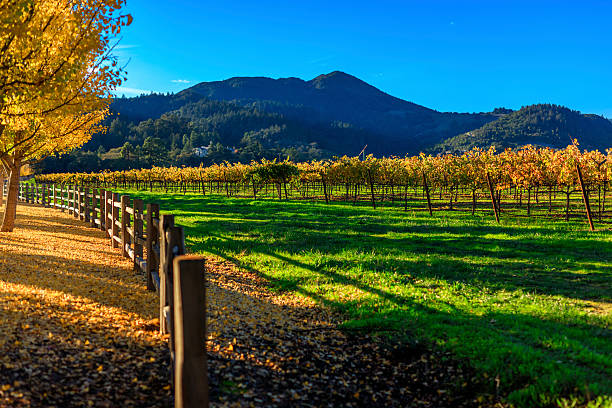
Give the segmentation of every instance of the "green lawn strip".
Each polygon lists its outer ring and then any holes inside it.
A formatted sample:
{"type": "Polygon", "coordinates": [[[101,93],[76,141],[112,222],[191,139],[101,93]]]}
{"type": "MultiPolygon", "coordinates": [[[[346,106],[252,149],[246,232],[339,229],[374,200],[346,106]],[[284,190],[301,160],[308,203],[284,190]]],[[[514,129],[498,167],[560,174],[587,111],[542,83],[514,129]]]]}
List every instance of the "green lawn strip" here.
{"type": "Polygon", "coordinates": [[[192,250],[225,258],[265,276],[277,290],[290,290],[340,310],[348,316],[347,326],[368,326],[372,331],[388,328],[403,330],[410,338],[434,343],[467,360],[487,378],[492,388],[520,406],[555,404],[559,397],[586,399],[596,395],[612,395],[612,338],[610,304],[612,300],[612,232],[588,233],[583,222],[502,216],[502,225],[496,225],[491,216],[449,211],[429,214],[385,206],[375,210],[363,204],[326,204],[301,201],[252,200],[209,196],[151,193],[129,191],[132,195],[160,203],[162,211],[176,214],[178,223],[186,227],[186,240],[192,250]]]}

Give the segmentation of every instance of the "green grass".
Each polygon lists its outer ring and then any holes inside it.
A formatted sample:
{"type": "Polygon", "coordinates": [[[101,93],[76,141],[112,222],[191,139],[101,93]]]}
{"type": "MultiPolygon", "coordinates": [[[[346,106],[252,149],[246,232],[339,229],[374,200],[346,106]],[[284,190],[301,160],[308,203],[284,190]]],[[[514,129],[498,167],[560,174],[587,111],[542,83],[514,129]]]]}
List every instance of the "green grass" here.
{"type": "MultiPolygon", "coordinates": [[[[481,214],[474,217],[465,212],[436,212],[432,218],[425,212],[404,211],[400,208],[373,209],[367,206],[336,203],[327,205],[310,201],[289,201],[237,199],[221,197],[137,192],[129,191],[132,195],[159,203],[162,210],[176,214],[176,222],[185,227],[187,244],[193,252],[211,254],[232,261],[269,279],[275,289],[295,292],[346,313],[348,326],[364,326],[372,330],[397,328],[408,338],[448,349],[475,367],[487,383],[516,406],[557,405],[560,398],[583,403],[594,397],[612,395],[612,234],[611,230],[588,233],[585,223],[517,217],[504,218],[499,226],[492,217],[481,214]]],[[[600,401],[591,404],[606,406],[610,401],[600,401]]]]}

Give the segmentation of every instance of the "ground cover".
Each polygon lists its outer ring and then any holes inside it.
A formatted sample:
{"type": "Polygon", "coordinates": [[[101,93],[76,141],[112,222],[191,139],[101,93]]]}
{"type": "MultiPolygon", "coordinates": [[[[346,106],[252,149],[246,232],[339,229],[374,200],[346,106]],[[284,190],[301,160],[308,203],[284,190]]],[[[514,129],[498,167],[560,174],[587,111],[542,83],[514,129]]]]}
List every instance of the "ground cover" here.
{"type": "Polygon", "coordinates": [[[612,233],[608,230],[589,233],[583,221],[531,219],[516,214],[497,225],[491,215],[452,211],[438,211],[433,218],[426,213],[396,208],[372,209],[363,204],[330,204],[297,201],[255,200],[208,196],[136,192],[130,194],[160,203],[162,209],[176,214],[178,223],[186,227],[186,241],[192,251],[214,255],[266,279],[279,292],[296,293],[341,313],[347,318],[343,325],[348,328],[367,328],[368,332],[393,332],[404,335],[404,341],[425,342],[464,360],[476,369],[489,390],[520,406],[554,405],[564,398],[603,406],[607,404],[601,397],[612,394],[612,288],[609,283],[612,276],[612,233]]]}
{"type": "Polygon", "coordinates": [[[15,232],[0,234],[0,407],[143,407],[171,405],[171,391],[169,379],[168,348],[165,338],[158,334],[157,295],[146,291],[146,283],[143,277],[134,273],[132,265],[111,248],[103,234],[66,214],[40,206],[19,204],[15,232]]]}

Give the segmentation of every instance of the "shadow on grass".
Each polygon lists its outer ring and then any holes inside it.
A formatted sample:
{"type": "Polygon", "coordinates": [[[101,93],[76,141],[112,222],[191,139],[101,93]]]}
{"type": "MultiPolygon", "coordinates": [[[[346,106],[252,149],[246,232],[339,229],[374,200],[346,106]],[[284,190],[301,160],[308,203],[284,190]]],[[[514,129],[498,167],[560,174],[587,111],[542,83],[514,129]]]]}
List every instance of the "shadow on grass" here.
{"type": "MultiPolygon", "coordinates": [[[[143,309],[137,302],[155,302],[157,298],[135,283],[126,267],[101,266],[94,261],[100,257],[119,258],[119,252],[101,248],[97,254],[90,253],[62,233],[60,242],[53,242],[49,237],[68,227],[80,229],[80,235],[99,239],[101,232],[49,215],[19,217],[17,228],[21,235],[0,236],[0,249],[3,257],[0,263],[0,280],[6,284],[0,292],[0,317],[3,324],[0,354],[11,361],[0,373],[0,384],[15,384],[11,390],[27,396],[26,405],[76,406],[83,401],[94,401],[111,406],[170,406],[171,402],[166,348],[141,342],[138,337],[129,335],[130,317],[115,310],[107,314],[109,308],[135,313],[143,309]],[[15,240],[25,241],[24,235],[29,236],[29,244],[17,247],[10,244],[15,240]],[[45,244],[53,247],[53,251],[42,252],[45,244]],[[25,225],[46,225],[43,230],[25,225]]],[[[300,333],[284,324],[290,315],[301,328],[305,316],[317,322],[316,310],[273,303],[267,297],[259,298],[208,281],[209,313],[216,312],[219,322],[210,324],[209,330],[218,330],[222,333],[210,341],[220,348],[234,343],[235,348],[229,356],[209,351],[213,401],[225,400],[269,406],[287,406],[311,404],[341,406],[350,397],[360,406],[370,406],[375,398],[386,394],[394,405],[404,406],[427,400],[430,406],[454,407],[474,400],[480,391],[473,385],[467,389],[458,387],[462,382],[474,380],[470,371],[458,376],[462,362],[430,363],[427,349],[412,351],[400,361],[386,354],[368,337],[347,338],[342,336],[300,333]],[[372,362],[384,358],[387,362],[378,366],[379,376],[369,379],[367,389],[358,381],[372,372],[372,362]],[[231,385],[240,382],[242,392],[235,392],[231,385]],[[388,379],[394,376],[394,386],[390,387],[388,379]],[[439,394],[441,387],[452,392],[439,394]],[[407,394],[400,393],[400,389],[409,389],[407,394]],[[228,330],[233,321],[235,330],[228,330]]],[[[0,405],[21,406],[13,401],[3,401],[0,394],[0,405]]],[[[236,289],[240,280],[234,280],[228,286],[236,289]]]]}
{"type": "MultiPolygon", "coordinates": [[[[576,395],[576,386],[580,388],[578,393],[609,393],[612,388],[612,381],[609,375],[612,370],[611,353],[612,330],[585,322],[575,321],[571,323],[518,313],[489,312],[481,316],[465,313],[451,305],[444,310],[436,309],[414,301],[410,296],[400,296],[365,284],[359,280],[325,270],[316,271],[333,280],[335,284],[350,285],[389,302],[392,306],[376,311],[366,310],[347,325],[348,328],[365,327],[374,332],[392,329],[407,333],[413,333],[452,351],[457,356],[468,360],[491,379],[489,391],[495,389],[520,406],[546,405],[554,403],[556,397],[576,395]]],[[[347,313],[354,306],[342,301],[334,301],[311,290],[306,289],[299,280],[279,278],[253,267],[237,258],[222,252],[210,252],[245,269],[269,279],[273,285],[296,292],[334,309],[347,313]]],[[[267,254],[305,269],[309,266],[276,254],[267,254]]]]}
{"type": "Polygon", "coordinates": [[[612,244],[606,231],[588,235],[582,224],[521,220],[505,221],[503,226],[493,225],[491,219],[450,212],[440,213],[432,217],[393,210],[374,211],[364,206],[353,207],[315,203],[240,200],[212,197],[176,196],[162,197],[152,194],[143,198],[161,202],[161,208],[177,213],[177,223],[184,225],[191,251],[211,253],[267,278],[275,287],[294,291],[349,314],[357,325],[388,326],[413,330],[420,336],[449,348],[462,357],[471,359],[481,372],[498,377],[500,387],[521,405],[552,404],[558,395],[611,393],[612,351],[606,313],[602,316],[588,316],[576,309],[552,311],[537,308],[557,307],[548,296],[610,302],[612,290],[608,283],[612,277],[612,244]],[[531,299],[523,303],[528,310],[502,311],[491,305],[481,313],[471,313],[442,302],[430,306],[407,295],[394,293],[376,275],[392,270],[412,286],[416,279],[435,278],[450,283],[461,283],[485,292],[517,292],[531,299]],[[368,295],[350,302],[333,300],[329,292],[321,294],[307,281],[320,275],[330,287],[353,286],[368,295]],[[273,263],[266,269],[254,266],[265,259],[273,263]],[[283,273],[273,268],[287,269],[283,273]]]}

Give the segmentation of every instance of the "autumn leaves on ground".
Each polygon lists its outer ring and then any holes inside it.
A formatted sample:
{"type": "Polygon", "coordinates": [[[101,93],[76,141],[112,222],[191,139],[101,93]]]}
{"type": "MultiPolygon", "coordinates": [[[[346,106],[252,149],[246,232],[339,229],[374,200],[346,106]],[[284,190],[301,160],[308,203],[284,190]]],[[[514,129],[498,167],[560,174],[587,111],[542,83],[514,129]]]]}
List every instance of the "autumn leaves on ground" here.
{"type": "MultiPolygon", "coordinates": [[[[110,248],[102,233],[65,214],[37,206],[19,205],[16,232],[0,236],[0,407],[38,406],[52,407],[83,406],[108,407],[149,406],[170,406],[172,402],[166,339],[158,334],[157,294],[146,291],[145,280],[132,270],[131,264],[110,248]]],[[[334,329],[339,317],[323,310],[301,297],[271,293],[262,279],[254,274],[237,270],[232,264],[211,261],[208,273],[209,369],[212,406],[404,406],[411,403],[420,406],[471,406],[491,403],[493,397],[476,393],[477,384],[473,372],[455,363],[440,351],[432,354],[418,346],[378,340],[362,333],[346,334],[334,329]]]]}
{"type": "Polygon", "coordinates": [[[81,222],[61,213],[40,207],[19,205],[17,227],[14,232],[0,235],[0,406],[98,406],[102,407],[129,406],[169,406],[171,392],[168,381],[167,354],[163,339],[158,335],[156,315],[157,295],[146,291],[143,279],[132,271],[131,265],[110,248],[100,232],[87,227],[81,222]]]}

